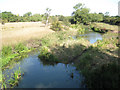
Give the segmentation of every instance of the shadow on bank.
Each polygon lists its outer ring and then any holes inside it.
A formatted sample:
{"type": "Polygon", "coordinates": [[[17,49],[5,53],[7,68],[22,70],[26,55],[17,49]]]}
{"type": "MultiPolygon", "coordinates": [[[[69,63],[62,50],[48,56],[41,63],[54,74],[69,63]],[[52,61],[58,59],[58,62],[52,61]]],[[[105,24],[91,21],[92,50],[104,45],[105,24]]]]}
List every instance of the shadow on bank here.
{"type": "Polygon", "coordinates": [[[92,47],[92,46],[87,47],[81,44],[67,45],[63,44],[63,46],[61,46],[57,45],[56,47],[52,48],[49,51],[49,48],[45,47],[42,48],[39,57],[43,62],[45,64],[47,64],[51,62],[54,66],[53,62],[58,63],[74,63],[74,64],[77,68],[77,69],[81,71],[81,72],[85,77],[85,82],[83,82],[87,84],[87,87],[98,88],[119,88],[120,82],[120,65],[118,63],[118,58],[107,54],[103,52],[103,51],[96,47],[92,47]]]}

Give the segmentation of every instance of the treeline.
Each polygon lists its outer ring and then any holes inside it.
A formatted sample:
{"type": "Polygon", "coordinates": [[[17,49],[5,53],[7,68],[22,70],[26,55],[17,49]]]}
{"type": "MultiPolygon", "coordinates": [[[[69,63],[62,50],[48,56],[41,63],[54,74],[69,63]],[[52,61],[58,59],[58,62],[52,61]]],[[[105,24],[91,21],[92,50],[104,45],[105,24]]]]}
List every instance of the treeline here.
{"type": "Polygon", "coordinates": [[[73,7],[75,10],[72,14],[72,16],[71,23],[75,23],[74,24],[78,23],[89,24],[91,22],[102,22],[114,25],[119,25],[120,23],[120,16],[111,16],[107,15],[110,13],[108,12],[104,13],[106,14],[101,13],[97,14],[98,13],[90,13],[90,12],[89,8],[87,8],[83,5],[85,4],[77,3],[79,4],[75,4],[77,5],[73,7]]]}
{"type": "Polygon", "coordinates": [[[112,17],[108,16],[104,16],[104,18],[102,22],[107,23],[113,25],[120,25],[120,17],[118,16],[110,16],[112,17]]]}
{"type": "Polygon", "coordinates": [[[38,14],[31,15],[33,14],[30,12],[24,14],[23,16],[15,15],[13,13],[9,12],[5,12],[7,11],[1,13],[2,22],[3,24],[9,22],[33,22],[42,21],[44,19],[45,21],[45,17],[42,13],[42,15],[38,14]]]}
{"type": "MultiPolygon", "coordinates": [[[[72,14],[72,16],[67,16],[67,17],[62,15],[58,15],[52,16],[49,17],[49,21],[50,23],[52,22],[61,21],[66,25],[68,26],[70,22],[72,24],[77,24],[82,23],[86,25],[91,23],[92,22],[102,22],[114,25],[120,25],[120,16],[109,16],[108,14],[98,13],[90,13],[90,9],[85,7],[84,4],[80,3],[77,4],[73,7],[75,11],[72,14]]],[[[47,18],[46,14],[35,14],[33,16],[31,12],[29,12],[25,13],[23,16],[15,15],[10,12],[5,12],[7,11],[1,13],[2,22],[3,24],[7,22],[32,22],[43,21],[47,20],[47,18]]]]}

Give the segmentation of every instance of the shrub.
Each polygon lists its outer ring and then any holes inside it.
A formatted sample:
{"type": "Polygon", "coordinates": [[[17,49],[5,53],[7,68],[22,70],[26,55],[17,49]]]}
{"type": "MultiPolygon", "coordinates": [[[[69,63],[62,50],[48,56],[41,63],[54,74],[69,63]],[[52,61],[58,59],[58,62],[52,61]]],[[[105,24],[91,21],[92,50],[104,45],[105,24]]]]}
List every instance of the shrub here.
{"type": "Polygon", "coordinates": [[[57,22],[53,22],[51,28],[52,30],[57,31],[61,31],[63,27],[62,26],[60,22],[56,21],[57,22]]]}
{"type": "Polygon", "coordinates": [[[42,47],[40,51],[40,55],[38,56],[40,59],[52,62],[53,60],[53,62],[58,60],[55,58],[55,56],[50,53],[48,48],[46,47],[42,47]]]}
{"type": "Polygon", "coordinates": [[[7,24],[7,20],[2,20],[2,24],[3,26],[6,22],[7,24]]]}

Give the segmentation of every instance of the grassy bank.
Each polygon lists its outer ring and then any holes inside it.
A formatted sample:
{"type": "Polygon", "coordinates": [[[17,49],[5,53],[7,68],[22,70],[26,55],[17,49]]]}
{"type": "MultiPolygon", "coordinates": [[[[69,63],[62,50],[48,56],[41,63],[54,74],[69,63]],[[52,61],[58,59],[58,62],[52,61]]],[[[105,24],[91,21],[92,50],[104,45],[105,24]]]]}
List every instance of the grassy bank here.
{"type": "Polygon", "coordinates": [[[37,48],[38,50],[40,46],[40,55],[38,56],[41,60],[46,62],[49,63],[60,63],[58,62],[65,63],[74,63],[74,64],[77,68],[85,77],[85,82],[87,85],[87,87],[119,87],[119,80],[120,75],[119,70],[120,70],[120,66],[118,63],[118,51],[120,47],[120,46],[118,42],[119,38],[117,33],[110,33],[110,32],[103,35],[103,40],[99,40],[95,43],[94,44],[90,44],[89,41],[81,37],[74,40],[72,36],[76,36],[76,35],[85,33],[89,28],[87,26],[77,25],[73,25],[72,28],[74,28],[75,29],[64,31],[58,31],[54,33],[49,34],[44,37],[37,39],[32,39],[24,44],[19,44],[12,46],[6,46],[2,48],[2,58],[0,61],[2,61],[2,67],[5,67],[12,59],[16,59],[17,60],[25,56],[23,55],[31,50],[33,48],[37,48]]]}
{"type": "Polygon", "coordinates": [[[8,64],[9,64],[10,61],[14,59],[17,60],[24,57],[25,55],[25,53],[29,52],[33,49],[31,48],[29,48],[24,45],[24,44],[21,43],[14,46],[15,47],[10,46],[6,46],[2,47],[2,52],[1,50],[2,56],[0,60],[2,63],[1,67],[3,68],[4,67],[8,64]]]}
{"type": "MultiPolygon", "coordinates": [[[[24,45],[25,44],[20,43],[18,44],[17,44],[13,46],[3,46],[1,52],[2,55],[0,59],[1,64],[0,67],[1,70],[0,75],[0,79],[1,89],[6,88],[7,88],[6,84],[7,86],[5,78],[2,73],[2,69],[3,71],[4,69],[9,67],[9,63],[10,65],[13,60],[15,61],[19,61],[18,60],[23,58],[27,56],[27,53],[31,51],[32,49],[33,48],[29,48],[24,45]]],[[[18,71],[14,72],[14,77],[11,77],[10,82],[10,84],[16,84],[19,80],[17,79],[21,76],[19,72],[18,74],[17,72],[18,71]],[[15,80],[12,78],[17,78],[15,80]]]]}
{"type": "Polygon", "coordinates": [[[105,34],[104,33],[103,40],[101,41],[99,41],[95,43],[88,48],[87,52],[85,52],[82,56],[77,59],[77,63],[74,64],[76,65],[78,69],[80,69],[82,74],[86,77],[86,81],[84,82],[86,82],[88,87],[97,88],[99,87],[104,88],[104,87],[109,88],[118,88],[120,81],[119,83],[120,77],[119,79],[120,74],[119,72],[120,68],[120,64],[118,63],[119,57],[118,52],[119,48],[118,43],[118,38],[117,34],[109,33],[105,34]]]}
{"type": "Polygon", "coordinates": [[[94,22],[93,24],[92,22],[90,26],[93,31],[102,33],[111,32],[118,33],[118,26],[116,25],[111,25],[104,23],[100,23],[94,22]]]}
{"type": "Polygon", "coordinates": [[[81,72],[85,77],[86,78],[85,82],[87,85],[87,87],[94,87],[92,88],[99,87],[113,87],[111,88],[119,87],[119,78],[120,74],[118,71],[120,70],[120,66],[118,63],[118,52],[119,48],[118,39],[118,34],[114,33],[107,33],[103,35],[103,40],[100,41],[100,40],[95,43],[91,45],[88,41],[82,38],[81,38],[74,40],[71,37],[70,39],[70,34],[71,30],[69,33],[67,33],[63,31],[61,32],[57,32],[56,35],[52,35],[48,36],[51,38],[45,38],[41,39],[42,41],[42,45],[45,46],[45,47],[41,49],[41,53],[39,56],[40,59],[46,60],[52,62],[56,62],[69,63],[73,62],[74,64],[81,72]]]}

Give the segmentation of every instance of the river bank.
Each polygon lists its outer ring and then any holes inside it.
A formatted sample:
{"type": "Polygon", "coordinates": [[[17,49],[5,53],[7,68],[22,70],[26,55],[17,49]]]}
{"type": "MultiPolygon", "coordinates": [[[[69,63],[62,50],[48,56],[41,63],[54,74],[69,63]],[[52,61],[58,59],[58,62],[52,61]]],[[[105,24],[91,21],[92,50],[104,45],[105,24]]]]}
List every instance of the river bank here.
{"type": "MultiPolygon", "coordinates": [[[[102,39],[96,38],[97,39],[95,43],[90,43],[88,39],[85,39],[85,37],[78,36],[78,32],[81,34],[85,34],[85,32],[82,32],[76,29],[75,30],[71,29],[73,30],[55,32],[45,36],[39,39],[34,40],[30,40],[30,41],[25,43],[25,47],[24,45],[17,46],[18,47],[19,46],[20,50],[16,49],[15,53],[17,51],[25,52],[23,51],[26,50],[31,50],[31,48],[35,48],[39,50],[40,48],[40,55],[37,56],[42,60],[50,64],[51,63],[61,63],[68,64],[73,63],[77,70],[80,70],[81,74],[83,74],[85,77],[85,82],[87,85],[87,87],[119,87],[117,84],[117,83],[119,79],[118,75],[119,75],[118,71],[119,69],[118,60],[119,56],[117,50],[118,52],[119,47],[118,40],[119,39],[116,33],[107,33],[103,35],[102,34],[102,39]],[[72,37],[74,36],[78,37],[75,39],[72,37]],[[114,74],[113,77],[110,77],[111,74],[114,74]],[[111,82],[109,81],[110,79],[111,81],[111,82]]],[[[10,48],[6,50],[10,50],[10,54],[11,52],[11,48],[10,48]]]]}
{"type": "MultiPolygon", "coordinates": [[[[81,37],[75,40],[71,39],[65,40],[60,44],[55,45],[53,44],[49,46],[48,44],[49,40],[44,43],[44,47],[41,49],[41,53],[38,57],[42,59],[50,62],[54,62],[71,63],[72,61],[77,68],[81,70],[81,72],[85,77],[86,78],[85,83],[87,83],[87,87],[93,87],[91,88],[99,87],[103,88],[104,87],[113,87],[111,88],[119,87],[118,82],[119,84],[119,76],[120,74],[117,72],[120,70],[120,66],[118,62],[119,60],[118,49],[119,51],[118,39],[119,41],[118,34],[116,33],[110,33],[110,32],[103,35],[103,39],[101,40],[99,40],[93,44],[90,44],[88,41],[81,37]],[[112,77],[109,75],[113,74],[113,76],[112,77]]],[[[66,35],[62,34],[61,37],[66,35]]],[[[56,42],[57,44],[57,41],[56,42]]]]}

